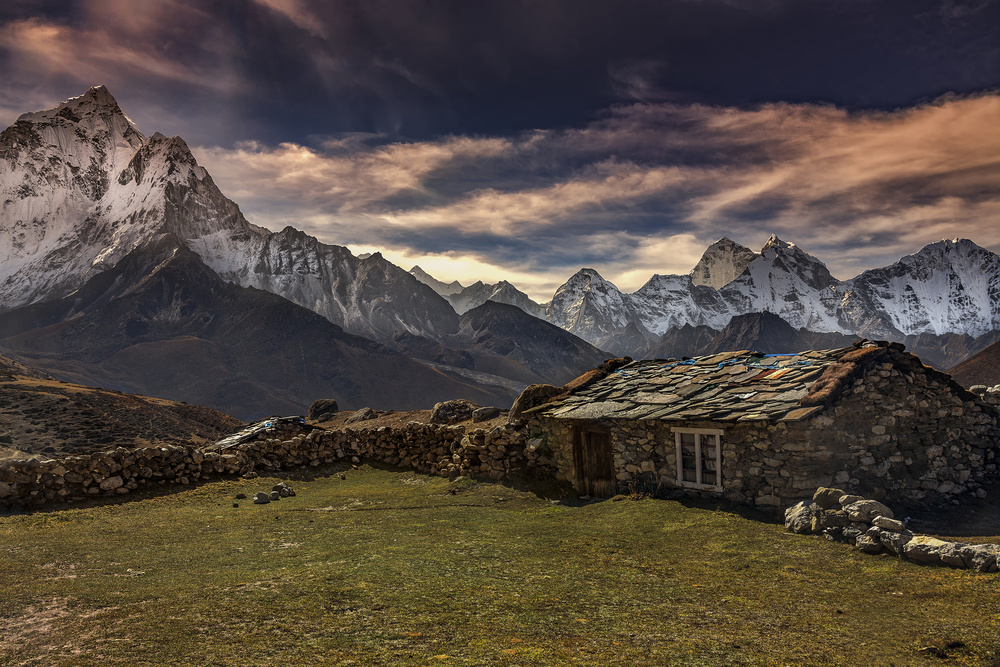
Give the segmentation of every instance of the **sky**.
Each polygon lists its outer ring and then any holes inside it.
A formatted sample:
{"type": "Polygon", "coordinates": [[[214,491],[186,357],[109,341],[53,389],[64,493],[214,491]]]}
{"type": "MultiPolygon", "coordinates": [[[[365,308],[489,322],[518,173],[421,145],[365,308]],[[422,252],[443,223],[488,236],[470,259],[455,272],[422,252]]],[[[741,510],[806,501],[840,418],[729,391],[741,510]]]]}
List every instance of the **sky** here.
{"type": "Polygon", "coordinates": [[[182,136],[220,187],[254,223],[277,231],[288,224],[357,253],[378,251],[407,270],[416,263],[442,281],[508,280],[541,302],[580,267],[592,267],[627,292],[640,288],[652,274],[688,273],[707,246],[724,235],[758,251],[772,233],[818,257],[842,280],[946,238],[965,237],[1000,252],[1000,0],[75,0],[4,0],[0,10],[0,126],[103,83],[143,132],[182,136]]]}

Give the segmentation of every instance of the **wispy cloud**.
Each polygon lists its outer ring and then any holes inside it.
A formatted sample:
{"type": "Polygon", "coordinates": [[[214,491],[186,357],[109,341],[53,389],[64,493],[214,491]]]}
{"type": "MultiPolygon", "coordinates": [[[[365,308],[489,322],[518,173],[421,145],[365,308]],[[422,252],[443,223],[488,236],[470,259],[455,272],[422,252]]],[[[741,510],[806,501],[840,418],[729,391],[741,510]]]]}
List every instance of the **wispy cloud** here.
{"type": "Polygon", "coordinates": [[[1000,136],[994,130],[1000,120],[1000,95],[981,96],[949,99],[894,112],[852,113],[829,106],[778,104],[747,110],[696,105],[642,104],[617,108],[587,127],[560,131],[540,131],[512,137],[450,137],[434,142],[378,144],[378,137],[347,137],[314,147],[245,145],[236,150],[202,149],[198,153],[225,191],[242,204],[256,222],[270,227],[297,223],[330,242],[385,249],[408,261],[455,271],[439,277],[469,281],[490,276],[459,274],[477,267],[495,277],[499,266],[530,279],[536,289],[546,289],[583,264],[592,265],[624,289],[635,290],[653,273],[687,272],[706,245],[724,234],[756,247],[772,232],[793,241],[828,263],[843,279],[944,237],[965,236],[1000,250],[1000,136]]]}
{"type": "Polygon", "coordinates": [[[288,18],[291,22],[300,28],[321,37],[325,35],[325,29],[322,22],[311,11],[303,0],[252,0],[259,4],[269,8],[288,18]]]}
{"type": "MultiPolygon", "coordinates": [[[[8,23],[0,27],[0,48],[7,52],[21,76],[31,73],[44,78],[67,77],[85,84],[105,82],[111,85],[143,76],[221,90],[237,85],[237,81],[220,66],[220,58],[181,58],[171,51],[177,47],[168,37],[182,25],[196,25],[207,21],[207,16],[183,4],[162,0],[146,3],[145,12],[130,12],[130,2],[107,0],[89,3],[93,22],[75,27],[41,18],[32,18],[8,23]],[[157,22],[155,17],[171,15],[170,21],[157,22]]],[[[219,33],[205,38],[204,46],[219,55],[219,33]]]]}

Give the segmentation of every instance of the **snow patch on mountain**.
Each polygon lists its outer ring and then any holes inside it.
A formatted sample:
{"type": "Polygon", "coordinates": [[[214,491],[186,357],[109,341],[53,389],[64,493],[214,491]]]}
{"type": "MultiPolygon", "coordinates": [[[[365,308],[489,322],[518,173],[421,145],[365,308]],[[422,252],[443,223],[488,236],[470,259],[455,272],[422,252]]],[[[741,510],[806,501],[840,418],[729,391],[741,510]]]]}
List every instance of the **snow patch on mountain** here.
{"type": "Polygon", "coordinates": [[[419,266],[415,266],[410,269],[409,273],[421,282],[430,287],[441,296],[446,297],[460,293],[464,288],[457,280],[450,283],[445,283],[435,278],[424,270],[419,266]]]}

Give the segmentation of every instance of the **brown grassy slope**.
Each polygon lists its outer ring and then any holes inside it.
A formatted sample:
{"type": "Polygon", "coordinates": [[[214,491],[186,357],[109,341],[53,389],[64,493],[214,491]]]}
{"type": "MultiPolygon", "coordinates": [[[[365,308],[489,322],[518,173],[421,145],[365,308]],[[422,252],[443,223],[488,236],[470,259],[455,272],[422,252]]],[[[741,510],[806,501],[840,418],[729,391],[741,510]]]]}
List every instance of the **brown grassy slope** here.
{"type": "Polygon", "coordinates": [[[242,422],[231,416],[208,408],[57,381],[35,370],[0,356],[0,458],[25,455],[76,453],[114,448],[119,446],[132,447],[183,441],[213,441],[240,427],[242,422]]]}
{"type": "Polygon", "coordinates": [[[995,343],[961,363],[953,367],[948,371],[957,382],[967,388],[976,385],[986,385],[991,387],[1000,383],[1000,343],[995,343]]]}

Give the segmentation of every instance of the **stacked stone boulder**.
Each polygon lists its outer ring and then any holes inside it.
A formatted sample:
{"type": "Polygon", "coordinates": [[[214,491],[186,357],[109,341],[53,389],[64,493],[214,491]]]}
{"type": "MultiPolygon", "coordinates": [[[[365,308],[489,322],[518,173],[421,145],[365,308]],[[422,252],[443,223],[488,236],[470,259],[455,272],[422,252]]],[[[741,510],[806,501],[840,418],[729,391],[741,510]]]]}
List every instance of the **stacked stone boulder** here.
{"type": "Polygon", "coordinates": [[[1000,567],[1000,545],[990,544],[974,544],[944,541],[930,536],[915,534],[908,530],[904,522],[895,519],[892,510],[880,502],[847,493],[839,489],[822,487],[816,490],[812,500],[799,502],[785,511],[785,528],[793,533],[822,535],[830,540],[852,544],[858,550],[872,554],[888,553],[918,563],[973,569],[980,572],[997,572],[1000,567]]]}

